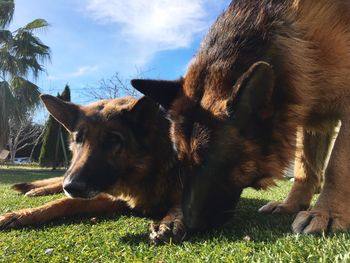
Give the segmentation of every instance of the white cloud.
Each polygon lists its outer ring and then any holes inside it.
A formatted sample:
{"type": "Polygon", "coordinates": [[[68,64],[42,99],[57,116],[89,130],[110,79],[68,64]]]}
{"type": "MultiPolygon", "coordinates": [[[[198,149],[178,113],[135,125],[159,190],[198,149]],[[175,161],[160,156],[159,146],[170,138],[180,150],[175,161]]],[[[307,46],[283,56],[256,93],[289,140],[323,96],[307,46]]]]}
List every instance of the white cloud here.
{"type": "Polygon", "coordinates": [[[79,67],[75,72],[68,74],[67,75],[67,76],[72,77],[78,77],[86,75],[96,71],[99,69],[99,66],[82,66],[84,67],[79,67]]]}
{"type": "Polygon", "coordinates": [[[119,25],[118,32],[120,37],[134,47],[138,57],[138,64],[143,64],[157,52],[164,50],[171,50],[181,48],[189,47],[197,34],[204,31],[209,27],[211,7],[215,6],[219,6],[218,2],[222,2],[222,0],[126,0],[88,0],[87,10],[89,15],[97,21],[104,23],[115,23],[119,25]]]}
{"type": "Polygon", "coordinates": [[[55,75],[49,75],[45,78],[48,80],[53,80],[53,81],[57,80],[61,80],[65,79],[74,78],[85,76],[95,72],[99,70],[101,68],[98,66],[82,66],[78,68],[73,72],[68,72],[55,75]]]}

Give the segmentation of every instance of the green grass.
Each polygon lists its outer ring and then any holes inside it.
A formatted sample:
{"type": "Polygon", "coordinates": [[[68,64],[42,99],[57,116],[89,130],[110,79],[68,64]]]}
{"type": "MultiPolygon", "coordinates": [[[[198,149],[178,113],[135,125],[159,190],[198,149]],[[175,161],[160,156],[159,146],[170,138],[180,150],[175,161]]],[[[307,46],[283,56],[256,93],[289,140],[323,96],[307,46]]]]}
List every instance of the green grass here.
{"type": "MultiPolygon", "coordinates": [[[[191,237],[181,245],[170,244],[161,246],[153,246],[148,243],[148,228],[151,221],[147,219],[128,216],[99,218],[97,224],[92,224],[89,218],[62,219],[39,228],[28,227],[23,229],[0,232],[0,262],[150,262],[350,262],[350,234],[339,234],[328,236],[299,236],[291,233],[290,226],[293,220],[293,216],[269,216],[256,213],[257,209],[269,200],[283,199],[290,187],[291,183],[285,181],[280,183],[279,187],[263,192],[259,192],[249,189],[245,191],[234,219],[222,229],[191,237]],[[45,254],[46,249],[54,249],[50,255],[45,254]],[[247,240],[246,236],[251,238],[247,240]]],[[[0,167],[0,212],[3,213],[17,209],[41,205],[62,195],[32,198],[21,196],[11,190],[10,185],[17,182],[27,181],[59,175],[63,172],[40,171],[35,169],[17,169],[10,167],[6,169],[0,167]]]]}

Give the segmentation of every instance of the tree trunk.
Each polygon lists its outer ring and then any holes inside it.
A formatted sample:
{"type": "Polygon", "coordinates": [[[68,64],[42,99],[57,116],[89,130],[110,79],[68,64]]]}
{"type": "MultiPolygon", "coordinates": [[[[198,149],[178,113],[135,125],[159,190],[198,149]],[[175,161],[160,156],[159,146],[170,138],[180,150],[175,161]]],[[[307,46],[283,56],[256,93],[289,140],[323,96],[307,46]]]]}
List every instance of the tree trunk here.
{"type": "MultiPolygon", "coordinates": [[[[0,145],[0,151],[6,149],[6,143],[8,140],[8,127],[6,123],[6,121],[0,120],[0,145]]],[[[3,117],[3,116],[0,116],[0,119],[3,117]]],[[[0,114],[2,114],[1,112],[0,114]]]]}
{"type": "Polygon", "coordinates": [[[11,149],[10,152],[10,159],[11,163],[14,163],[15,161],[16,151],[13,149],[11,149]]]}

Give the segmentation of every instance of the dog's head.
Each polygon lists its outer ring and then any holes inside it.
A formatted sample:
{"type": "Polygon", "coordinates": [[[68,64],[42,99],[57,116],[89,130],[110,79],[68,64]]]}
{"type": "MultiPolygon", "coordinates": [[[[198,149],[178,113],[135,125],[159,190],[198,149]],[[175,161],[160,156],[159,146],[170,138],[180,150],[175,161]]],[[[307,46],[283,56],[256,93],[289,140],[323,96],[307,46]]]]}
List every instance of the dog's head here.
{"type": "Polygon", "coordinates": [[[82,106],[61,100],[49,95],[42,95],[41,98],[51,115],[65,127],[71,135],[71,150],[73,154],[70,166],[65,175],[63,187],[66,194],[71,197],[90,198],[101,192],[114,191],[118,184],[125,185],[135,184],[148,174],[157,143],[157,128],[159,116],[159,107],[151,98],[144,97],[138,100],[130,97],[102,100],[86,106],[82,106]]]}
{"type": "Polygon", "coordinates": [[[271,116],[270,101],[274,84],[274,74],[271,66],[263,61],[253,64],[241,77],[233,81],[232,76],[221,76],[222,72],[203,74],[197,70],[196,65],[191,66],[185,78],[175,81],[133,80],[132,85],[138,90],[161,104],[168,112],[171,122],[171,137],[186,174],[186,180],[183,201],[183,209],[186,223],[189,228],[198,229],[220,224],[230,217],[239,199],[242,190],[246,187],[252,186],[257,188],[265,186],[269,183],[257,161],[266,158],[266,145],[269,141],[269,132],[266,128],[271,116]]]}

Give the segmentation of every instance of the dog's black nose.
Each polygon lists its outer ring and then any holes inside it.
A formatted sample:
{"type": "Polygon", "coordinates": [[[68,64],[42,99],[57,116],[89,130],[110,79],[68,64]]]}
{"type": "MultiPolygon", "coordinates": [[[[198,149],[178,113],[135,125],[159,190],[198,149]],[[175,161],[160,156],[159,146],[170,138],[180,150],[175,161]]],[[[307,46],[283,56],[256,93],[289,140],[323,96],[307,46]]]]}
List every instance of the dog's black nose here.
{"type": "Polygon", "coordinates": [[[87,198],[88,196],[88,191],[87,186],[85,183],[73,181],[69,181],[71,182],[64,182],[63,187],[65,193],[69,196],[75,198],[87,198]]]}

